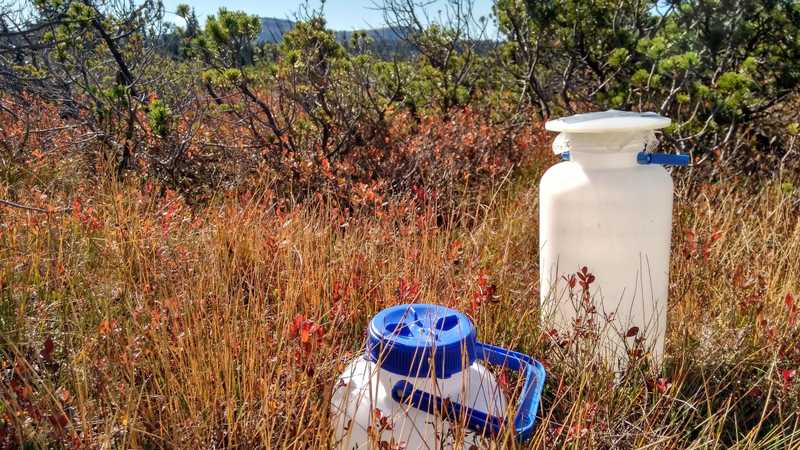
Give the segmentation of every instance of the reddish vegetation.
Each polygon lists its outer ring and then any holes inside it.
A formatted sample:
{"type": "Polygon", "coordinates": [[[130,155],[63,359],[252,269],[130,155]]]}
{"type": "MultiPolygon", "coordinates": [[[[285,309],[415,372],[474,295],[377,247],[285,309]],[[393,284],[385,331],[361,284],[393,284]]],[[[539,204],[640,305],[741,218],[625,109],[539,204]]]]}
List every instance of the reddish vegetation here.
{"type": "MultiPolygon", "coordinates": [[[[175,126],[187,136],[179,154],[163,153],[174,146],[151,133],[145,117],[139,117],[139,125],[145,132],[144,138],[136,143],[132,176],[147,177],[161,187],[175,190],[193,202],[203,201],[219,194],[220,190],[243,192],[266,188],[278,199],[303,200],[311,195],[336,201],[349,208],[374,207],[396,198],[412,195],[422,203],[451,203],[463,191],[478,192],[493,182],[511,175],[515,169],[546,164],[551,158],[547,155],[548,137],[540,124],[503,120],[507,125],[490,121],[485,113],[467,108],[452,113],[447,118],[429,117],[415,119],[405,112],[388,113],[386,129],[361,130],[360,134],[372,136],[345,153],[325,154],[315,144],[287,146],[280,142],[265,142],[252,133],[247,124],[229,117],[206,99],[203,106],[182,117],[175,126]]],[[[0,113],[0,141],[14,160],[44,174],[66,178],[61,183],[80,184],[80,180],[113,171],[115,155],[104,150],[97,131],[87,129],[74,118],[61,118],[59,109],[40,100],[28,99],[23,102],[6,99],[0,113]]]]}
{"type": "MultiPolygon", "coordinates": [[[[538,315],[537,179],[554,160],[541,125],[503,126],[489,120],[484,112],[458,111],[445,120],[424,118],[418,123],[399,113],[385,136],[344,155],[323,158],[315,152],[277,155],[278,143],[255,146],[234,123],[212,113],[197,130],[175,175],[154,163],[163,157],[155,135],[138,144],[137,168],[115,180],[112,157],[81,144],[88,132],[59,118],[58,108],[33,102],[37,108],[0,110],[3,180],[0,196],[26,208],[5,205],[0,208],[0,319],[2,339],[0,386],[0,448],[15,448],[23,443],[74,448],[324,447],[329,439],[328,404],[331,385],[349,360],[362,350],[366,322],[378,309],[402,302],[438,302],[466,311],[475,319],[483,339],[539,357],[549,370],[537,431],[529,447],[630,448],[657,441],[665,448],[692,448],[750,440],[743,446],[789,448],[796,444],[800,357],[798,313],[800,234],[797,192],[771,182],[754,191],[734,183],[706,185],[678,174],[666,367],[660,373],[650,368],[639,328],[625,330],[631,342],[626,372],[620,377],[594,359],[598,326],[608,319],[594,310],[587,292],[595,281],[591,266],[564,277],[584,313],[574,329],[561,333],[541,327],[538,315]]],[[[500,383],[512,394],[519,380],[501,370],[500,383]]],[[[507,431],[490,443],[499,447],[517,446],[507,431]]],[[[396,426],[376,410],[378,427],[396,426]]]]}

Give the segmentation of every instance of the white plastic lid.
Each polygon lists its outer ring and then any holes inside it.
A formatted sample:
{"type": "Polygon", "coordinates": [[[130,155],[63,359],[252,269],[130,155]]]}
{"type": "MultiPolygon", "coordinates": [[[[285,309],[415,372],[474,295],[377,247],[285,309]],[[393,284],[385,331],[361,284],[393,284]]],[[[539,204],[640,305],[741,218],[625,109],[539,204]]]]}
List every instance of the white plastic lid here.
{"type": "Polygon", "coordinates": [[[573,133],[594,133],[640,131],[661,129],[670,125],[671,119],[652,112],[643,113],[614,110],[579,114],[546,122],[545,127],[548,131],[573,133]]]}
{"type": "Polygon", "coordinates": [[[579,114],[546,122],[545,128],[550,131],[560,132],[553,144],[554,153],[559,154],[568,151],[576,151],[596,153],[607,153],[641,151],[655,147],[658,142],[653,131],[670,125],[671,119],[652,112],[643,113],[612,110],[607,111],[579,114]]]}

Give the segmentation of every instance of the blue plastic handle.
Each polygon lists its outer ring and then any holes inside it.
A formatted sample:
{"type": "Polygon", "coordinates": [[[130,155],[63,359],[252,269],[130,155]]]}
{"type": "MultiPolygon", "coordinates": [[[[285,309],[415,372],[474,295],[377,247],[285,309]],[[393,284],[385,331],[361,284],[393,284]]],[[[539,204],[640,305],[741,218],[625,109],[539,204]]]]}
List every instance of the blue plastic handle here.
{"type": "MultiPolygon", "coordinates": [[[[524,441],[530,438],[533,432],[545,378],[545,371],[541,363],[526,355],[484,343],[476,343],[476,354],[490,364],[503,366],[516,371],[524,371],[525,379],[520,403],[514,419],[514,426],[518,439],[524,441]]],[[[403,402],[430,414],[436,411],[440,412],[449,419],[456,421],[466,417],[466,427],[482,434],[497,435],[505,423],[505,419],[442,398],[414,388],[409,381],[400,381],[392,388],[392,398],[399,403],[403,402]]]]}
{"type": "MultiPolygon", "coordinates": [[[[637,154],[637,162],[642,165],[654,164],[676,166],[688,166],[691,161],[690,156],[685,154],[671,154],[663,153],[641,152],[637,154]]],[[[570,152],[566,151],[561,153],[561,157],[562,161],[570,161],[570,152]]]]}
{"type": "Polygon", "coordinates": [[[688,166],[690,162],[690,156],[685,154],[652,153],[650,152],[641,152],[637,154],[637,163],[644,165],[653,164],[677,166],[688,166]]]}

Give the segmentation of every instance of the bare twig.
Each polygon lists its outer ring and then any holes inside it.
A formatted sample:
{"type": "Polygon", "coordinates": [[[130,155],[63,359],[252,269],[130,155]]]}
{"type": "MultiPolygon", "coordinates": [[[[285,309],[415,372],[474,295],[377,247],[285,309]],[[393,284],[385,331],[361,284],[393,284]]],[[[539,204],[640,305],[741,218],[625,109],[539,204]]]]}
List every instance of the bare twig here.
{"type": "Polygon", "coordinates": [[[10,207],[21,209],[33,212],[50,214],[53,213],[67,213],[72,211],[72,207],[48,208],[41,208],[22,204],[8,200],[0,199],[0,205],[4,205],[10,207]]]}

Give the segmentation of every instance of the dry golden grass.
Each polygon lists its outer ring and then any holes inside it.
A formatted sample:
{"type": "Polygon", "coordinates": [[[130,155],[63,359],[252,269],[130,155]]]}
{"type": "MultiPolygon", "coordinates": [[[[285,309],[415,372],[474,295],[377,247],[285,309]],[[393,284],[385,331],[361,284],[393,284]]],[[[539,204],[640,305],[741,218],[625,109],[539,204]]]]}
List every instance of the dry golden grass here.
{"type": "Polygon", "coordinates": [[[135,448],[273,447],[320,448],[329,442],[328,404],[332,382],[362,347],[367,320],[382,307],[402,302],[437,302],[465,310],[473,316],[482,340],[510,347],[547,361],[548,377],[536,434],[527,445],[517,445],[509,432],[488,444],[498,448],[790,448],[800,446],[798,415],[800,332],[788,294],[800,291],[800,232],[798,191],[768,184],[756,193],[732,186],[679,189],[676,207],[668,338],[668,359],[662,373],[652,373],[644,362],[633,362],[621,378],[591,360],[590,355],[552,346],[538,323],[537,173],[504,183],[483,200],[465,200],[444,219],[415,201],[393,203],[373,214],[351,217],[324,202],[278,212],[268,195],[227,196],[198,211],[191,211],[177,197],[157,198],[130,186],[114,183],[98,186],[72,214],[42,214],[13,209],[0,210],[0,331],[2,335],[1,436],[5,445],[135,448]],[[290,331],[295,319],[320,332],[301,337],[290,331]],[[494,299],[482,294],[486,285],[497,285],[494,299]]]}

